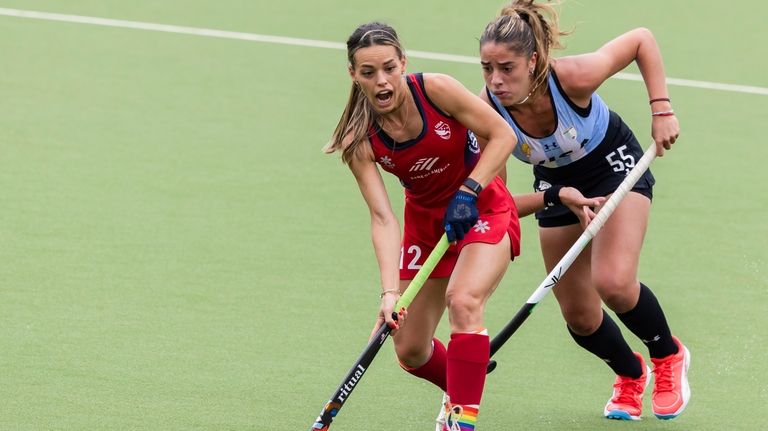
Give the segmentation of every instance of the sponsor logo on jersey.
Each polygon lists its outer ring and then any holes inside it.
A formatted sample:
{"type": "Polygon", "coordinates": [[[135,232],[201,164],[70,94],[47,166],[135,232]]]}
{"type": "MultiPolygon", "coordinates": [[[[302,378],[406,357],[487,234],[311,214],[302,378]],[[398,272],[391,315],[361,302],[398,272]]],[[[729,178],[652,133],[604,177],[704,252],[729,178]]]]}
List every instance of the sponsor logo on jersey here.
{"type": "Polygon", "coordinates": [[[430,170],[435,164],[439,159],[439,157],[432,157],[430,158],[422,158],[417,161],[409,170],[411,172],[421,171],[426,170],[430,170]]]}
{"type": "Polygon", "coordinates": [[[552,140],[554,141],[548,142],[541,142],[541,146],[543,147],[544,151],[548,153],[553,152],[559,149],[560,148],[557,142],[557,141],[552,140]]]}
{"type": "Polygon", "coordinates": [[[390,157],[386,156],[384,156],[379,159],[379,163],[383,166],[390,169],[394,168],[395,166],[390,157]]]}
{"type": "Polygon", "coordinates": [[[418,171],[417,174],[410,177],[410,180],[417,180],[421,179],[426,178],[434,174],[440,174],[445,171],[449,168],[451,164],[449,163],[444,166],[436,168],[426,171],[418,171]]]}
{"type": "Polygon", "coordinates": [[[553,186],[549,183],[545,181],[541,180],[538,185],[538,191],[544,191],[552,187],[553,186]]]}
{"type": "Polygon", "coordinates": [[[434,130],[437,135],[441,138],[445,140],[446,140],[450,139],[451,135],[451,131],[449,126],[445,123],[442,120],[435,125],[434,130]]]}

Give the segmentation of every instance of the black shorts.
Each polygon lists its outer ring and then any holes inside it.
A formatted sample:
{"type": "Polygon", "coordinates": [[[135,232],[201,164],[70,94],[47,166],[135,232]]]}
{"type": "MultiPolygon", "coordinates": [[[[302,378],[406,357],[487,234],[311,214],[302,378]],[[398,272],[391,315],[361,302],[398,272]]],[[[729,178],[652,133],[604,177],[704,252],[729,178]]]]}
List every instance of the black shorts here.
{"type": "MultiPolygon", "coordinates": [[[[548,188],[547,184],[575,187],[586,197],[605,196],[614,192],[625,178],[628,173],[642,157],[644,150],[640,145],[633,133],[617,114],[610,111],[609,123],[605,138],[594,150],[584,157],[566,166],[551,168],[537,166],[533,168],[535,178],[534,189],[540,191],[548,188]]],[[[564,205],[557,205],[537,212],[535,216],[540,227],[549,227],[564,226],[579,223],[579,218],[564,205]]],[[[656,181],[648,169],[631,190],[652,199],[652,188],[656,181]]]]}

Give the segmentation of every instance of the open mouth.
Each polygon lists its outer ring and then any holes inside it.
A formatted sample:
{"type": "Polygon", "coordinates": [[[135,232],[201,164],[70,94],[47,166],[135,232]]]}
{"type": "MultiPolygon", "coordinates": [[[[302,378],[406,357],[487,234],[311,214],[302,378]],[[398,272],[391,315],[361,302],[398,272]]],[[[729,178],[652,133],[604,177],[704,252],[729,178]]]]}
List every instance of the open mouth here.
{"type": "Polygon", "coordinates": [[[379,92],[376,94],[376,98],[380,106],[383,106],[388,104],[392,101],[393,97],[393,92],[390,90],[386,90],[379,92]]]}

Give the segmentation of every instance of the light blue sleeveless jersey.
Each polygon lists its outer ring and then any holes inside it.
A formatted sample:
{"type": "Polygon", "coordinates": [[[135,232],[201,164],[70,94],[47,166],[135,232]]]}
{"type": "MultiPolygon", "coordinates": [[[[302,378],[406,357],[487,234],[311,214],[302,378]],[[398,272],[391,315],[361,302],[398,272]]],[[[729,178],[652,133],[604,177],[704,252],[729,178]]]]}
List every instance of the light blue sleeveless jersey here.
{"type": "Polygon", "coordinates": [[[596,93],[592,95],[589,108],[584,109],[573,105],[562,92],[552,72],[549,73],[548,81],[550,94],[555,106],[555,111],[557,126],[554,133],[546,137],[538,138],[527,135],[514,120],[496,96],[487,90],[487,94],[497,110],[501,114],[514,130],[518,139],[518,143],[513,152],[514,156],[524,162],[551,168],[567,165],[585,156],[601,143],[605,136],[609,121],[609,108],[596,93]],[[582,111],[586,116],[580,115],[576,110],[582,111]]]}

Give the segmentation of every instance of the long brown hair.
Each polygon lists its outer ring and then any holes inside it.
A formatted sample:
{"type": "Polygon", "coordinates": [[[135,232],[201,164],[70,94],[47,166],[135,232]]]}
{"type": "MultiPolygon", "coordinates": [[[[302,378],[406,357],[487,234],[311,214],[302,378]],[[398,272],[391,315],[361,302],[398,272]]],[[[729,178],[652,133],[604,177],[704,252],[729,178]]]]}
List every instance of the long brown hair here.
{"type": "MultiPolygon", "coordinates": [[[[356,154],[360,144],[366,138],[369,126],[375,117],[376,113],[365,95],[358,85],[353,82],[347,104],[339,122],[334,131],[330,141],[323,149],[325,153],[332,153],[338,150],[342,149],[342,161],[348,164],[356,154]],[[344,147],[343,140],[351,138],[350,143],[344,147]]],[[[404,51],[396,33],[393,28],[385,24],[377,22],[371,22],[358,27],[347,40],[347,55],[350,68],[355,68],[354,55],[359,49],[377,45],[393,46],[396,50],[399,58],[404,59],[404,51]]]]}
{"type": "Polygon", "coordinates": [[[551,50],[564,48],[560,41],[560,37],[570,33],[558,29],[558,14],[555,8],[548,4],[535,4],[533,0],[515,0],[500,11],[498,16],[487,25],[480,39],[480,46],[490,42],[507,45],[509,49],[530,59],[534,52],[538,54],[533,74],[533,90],[530,96],[534,98],[546,91],[546,81],[549,70],[551,50]]]}

